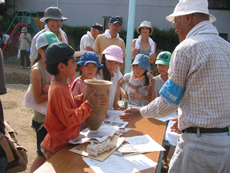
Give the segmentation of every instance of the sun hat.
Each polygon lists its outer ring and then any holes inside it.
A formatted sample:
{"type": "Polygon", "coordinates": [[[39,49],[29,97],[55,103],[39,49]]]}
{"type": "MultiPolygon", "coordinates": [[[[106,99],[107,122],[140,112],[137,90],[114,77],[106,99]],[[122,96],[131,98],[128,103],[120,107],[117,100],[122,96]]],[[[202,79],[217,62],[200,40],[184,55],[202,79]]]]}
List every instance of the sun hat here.
{"type": "Polygon", "coordinates": [[[123,52],[121,48],[119,46],[115,45],[111,45],[105,49],[102,53],[103,54],[105,54],[105,58],[108,60],[116,61],[122,63],[123,63],[123,52]]]}
{"type": "Polygon", "coordinates": [[[143,27],[146,27],[150,28],[150,32],[149,35],[152,35],[153,31],[152,25],[151,22],[147,21],[143,21],[143,23],[142,21],[140,25],[137,29],[137,33],[141,34],[140,30],[142,26],[143,27]]]}
{"type": "Polygon", "coordinates": [[[36,46],[37,50],[40,48],[48,45],[55,42],[59,42],[58,38],[57,37],[53,32],[47,31],[45,32],[40,34],[36,40],[36,46]]]}
{"type": "Polygon", "coordinates": [[[167,51],[162,51],[164,52],[160,52],[157,57],[156,60],[155,64],[169,65],[169,64],[171,57],[171,53],[167,51]]]}
{"type": "Polygon", "coordinates": [[[80,61],[79,61],[76,63],[82,66],[84,66],[89,63],[93,63],[97,65],[98,68],[100,68],[104,65],[100,63],[99,64],[99,59],[98,55],[94,52],[90,51],[86,51],[86,53],[80,57],[80,61]]]}
{"type": "Polygon", "coordinates": [[[86,52],[84,51],[74,51],[74,49],[69,45],[63,42],[57,42],[50,44],[47,48],[45,55],[45,60],[44,60],[47,65],[49,65],[53,64],[58,63],[64,60],[69,59],[75,58],[81,56],[86,52]]]}
{"type": "Polygon", "coordinates": [[[62,12],[61,9],[60,9],[57,7],[48,7],[45,11],[44,17],[39,20],[42,22],[43,22],[48,19],[56,19],[63,20],[63,21],[67,20],[67,18],[62,16],[62,12]]]}
{"type": "Polygon", "coordinates": [[[23,27],[21,31],[23,33],[28,31],[26,27],[23,27]]]}
{"type": "Polygon", "coordinates": [[[138,65],[145,69],[145,70],[149,70],[150,66],[150,60],[148,56],[143,54],[137,54],[134,61],[133,61],[132,65],[138,65]]]}
{"type": "Polygon", "coordinates": [[[96,23],[94,24],[93,24],[91,28],[99,30],[102,34],[103,31],[103,25],[99,24],[100,23],[96,23]]]}
{"type": "Polygon", "coordinates": [[[113,16],[112,18],[111,16],[109,23],[114,24],[118,22],[119,23],[122,25],[122,18],[118,16],[113,16]]]}
{"type": "Polygon", "coordinates": [[[176,6],[173,13],[166,17],[166,19],[170,22],[172,22],[174,19],[174,17],[190,14],[195,13],[201,13],[208,14],[210,16],[209,19],[210,22],[215,22],[216,20],[216,19],[213,15],[209,14],[208,5],[208,1],[206,0],[180,0],[178,4],[176,6]]]}

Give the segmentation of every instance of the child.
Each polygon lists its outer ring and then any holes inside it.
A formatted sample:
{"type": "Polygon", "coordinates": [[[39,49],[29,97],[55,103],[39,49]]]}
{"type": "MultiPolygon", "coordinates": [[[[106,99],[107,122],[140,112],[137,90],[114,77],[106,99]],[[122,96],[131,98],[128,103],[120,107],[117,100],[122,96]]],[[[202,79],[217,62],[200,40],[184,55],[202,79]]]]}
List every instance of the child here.
{"type": "Polygon", "coordinates": [[[168,74],[169,64],[171,57],[171,53],[167,51],[162,51],[164,52],[159,53],[156,60],[155,64],[157,64],[157,67],[158,71],[160,74],[152,79],[152,100],[156,99],[155,98],[160,96],[159,92],[162,87],[167,80],[168,78],[168,74]]]}
{"type": "Polygon", "coordinates": [[[128,99],[128,102],[129,106],[144,106],[146,102],[145,100],[151,100],[151,84],[148,77],[147,73],[149,69],[149,65],[150,61],[149,57],[143,54],[137,54],[132,64],[132,72],[130,73],[125,74],[123,78],[120,82],[121,89],[121,93],[123,98],[128,99]],[[126,87],[125,88],[125,92],[122,88],[123,83],[127,83],[126,87]]]}
{"type": "Polygon", "coordinates": [[[99,67],[100,69],[103,65],[100,63],[99,62],[99,58],[97,54],[95,52],[87,51],[85,54],[80,57],[80,61],[77,62],[78,65],[81,71],[81,76],[77,77],[73,83],[72,86],[71,90],[74,96],[80,95],[80,94],[84,93],[84,91],[87,85],[84,81],[86,79],[94,79],[95,76],[98,69],[99,67]]]}
{"type": "MultiPolygon", "coordinates": [[[[159,92],[164,84],[168,79],[168,74],[169,64],[171,57],[171,53],[167,51],[162,51],[164,52],[159,53],[156,60],[155,64],[157,64],[157,69],[160,74],[152,79],[152,100],[156,99],[155,98],[160,96],[159,92]]],[[[168,165],[167,158],[170,148],[170,146],[165,146],[163,147],[167,150],[165,151],[164,151],[162,159],[163,166],[167,166],[166,167],[162,167],[162,171],[163,169],[167,170],[168,165]]]]}
{"type": "Polygon", "coordinates": [[[94,94],[97,91],[93,91],[87,98],[84,98],[85,102],[84,103],[82,95],[77,97],[73,98],[69,85],[67,83],[68,78],[75,75],[77,64],[74,58],[79,56],[79,52],[75,52],[70,46],[63,42],[58,42],[50,45],[47,49],[45,56],[46,70],[51,74],[55,76],[51,83],[49,90],[48,106],[47,110],[47,114],[45,122],[45,127],[48,132],[41,144],[42,151],[48,160],[51,157],[67,144],[70,139],[77,137],[80,131],[80,124],[87,118],[91,115],[92,106],[97,107],[104,107],[108,100],[104,97],[95,97],[94,94]],[[74,107],[77,106],[78,108],[74,107]]]}
{"type": "Polygon", "coordinates": [[[104,65],[102,69],[98,71],[96,75],[96,79],[112,81],[112,84],[109,89],[110,90],[109,99],[109,105],[108,110],[117,109],[118,107],[117,103],[119,98],[120,93],[119,82],[122,78],[123,76],[120,71],[119,67],[122,62],[123,64],[123,52],[121,48],[119,46],[115,45],[112,45],[108,47],[102,52],[102,64],[104,65]]]}
{"type": "MultiPolygon", "coordinates": [[[[59,42],[58,38],[56,36],[53,32],[44,32],[37,38],[36,43],[36,47],[38,51],[38,56],[35,61],[34,66],[33,64],[30,77],[31,79],[31,84],[28,90],[32,90],[33,96],[36,103],[38,104],[46,102],[48,99],[48,90],[52,77],[48,72],[47,73],[45,61],[44,63],[46,49],[48,45],[55,42],[59,42]]],[[[47,133],[46,129],[44,127],[44,123],[46,115],[42,113],[37,109],[38,110],[34,110],[34,113],[32,117],[32,126],[35,132],[36,132],[37,142],[37,156],[31,166],[30,172],[34,172],[37,168],[41,166],[46,160],[42,152],[41,151],[40,145],[42,141],[47,133]]]]}

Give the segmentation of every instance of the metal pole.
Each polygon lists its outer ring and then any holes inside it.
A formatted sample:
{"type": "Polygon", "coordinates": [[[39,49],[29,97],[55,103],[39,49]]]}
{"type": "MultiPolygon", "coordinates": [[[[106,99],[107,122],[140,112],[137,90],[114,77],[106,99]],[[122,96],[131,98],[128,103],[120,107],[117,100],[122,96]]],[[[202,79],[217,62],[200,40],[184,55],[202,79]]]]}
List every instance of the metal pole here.
{"type": "Polygon", "coordinates": [[[135,16],[136,6],[136,0],[130,0],[129,3],[129,12],[127,28],[127,33],[126,46],[126,50],[125,67],[125,73],[130,73],[131,71],[132,55],[132,42],[134,35],[135,16]]]}

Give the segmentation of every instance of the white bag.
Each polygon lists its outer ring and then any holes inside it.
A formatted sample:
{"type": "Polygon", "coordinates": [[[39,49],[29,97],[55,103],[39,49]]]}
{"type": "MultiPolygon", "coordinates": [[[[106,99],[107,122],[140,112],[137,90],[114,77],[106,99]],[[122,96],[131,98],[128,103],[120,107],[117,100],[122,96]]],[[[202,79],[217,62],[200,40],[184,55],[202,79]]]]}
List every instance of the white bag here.
{"type": "Polygon", "coordinates": [[[23,105],[29,108],[31,108],[45,115],[47,114],[47,109],[48,101],[38,104],[35,102],[32,89],[32,84],[30,84],[24,97],[23,105]]]}
{"type": "Polygon", "coordinates": [[[18,58],[19,60],[20,56],[20,49],[18,49],[17,59],[18,58]]]}

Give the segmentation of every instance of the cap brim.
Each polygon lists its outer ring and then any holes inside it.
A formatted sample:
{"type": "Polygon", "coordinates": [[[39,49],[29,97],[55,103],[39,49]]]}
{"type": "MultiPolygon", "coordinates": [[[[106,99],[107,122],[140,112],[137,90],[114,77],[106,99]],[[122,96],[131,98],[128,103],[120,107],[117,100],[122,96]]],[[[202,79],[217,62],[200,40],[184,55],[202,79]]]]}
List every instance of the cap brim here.
{"type": "Polygon", "coordinates": [[[75,58],[79,57],[85,54],[87,52],[85,51],[75,51],[75,53],[73,55],[74,59],[75,58]]]}
{"type": "Polygon", "coordinates": [[[52,17],[44,17],[40,19],[41,22],[45,22],[45,20],[50,19],[58,19],[59,20],[66,21],[68,19],[65,17],[60,18],[52,17]]]}
{"type": "Polygon", "coordinates": [[[116,21],[111,24],[120,23],[122,26],[122,23],[118,21],[116,21]]]}
{"type": "Polygon", "coordinates": [[[102,67],[104,65],[99,63],[100,62],[90,61],[79,61],[76,63],[82,66],[85,66],[86,64],[91,63],[96,64],[98,68],[102,67]]]}
{"type": "Polygon", "coordinates": [[[116,61],[120,63],[123,63],[123,57],[121,61],[120,58],[115,57],[117,58],[114,58],[114,56],[108,55],[105,54],[105,58],[108,60],[116,61]]]}
{"type": "Polygon", "coordinates": [[[173,13],[168,16],[166,16],[166,20],[169,20],[167,21],[172,22],[173,21],[175,17],[180,16],[186,15],[194,13],[200,13],[198,12],[202,13],[207,14],[211,17],[209,17],[209,21],[212,23],[216,21],[216,19],[213,15],[199,11],[188,11],[190,12],[177,13],[173,13]]]}
{"type": "Polygon", "coordinates": [[[170,65],[169,64],[169,62],[167,62],[160,60],[156,60],[155,64],[170,65]]]}

